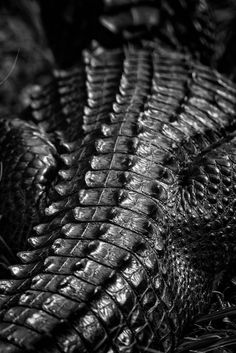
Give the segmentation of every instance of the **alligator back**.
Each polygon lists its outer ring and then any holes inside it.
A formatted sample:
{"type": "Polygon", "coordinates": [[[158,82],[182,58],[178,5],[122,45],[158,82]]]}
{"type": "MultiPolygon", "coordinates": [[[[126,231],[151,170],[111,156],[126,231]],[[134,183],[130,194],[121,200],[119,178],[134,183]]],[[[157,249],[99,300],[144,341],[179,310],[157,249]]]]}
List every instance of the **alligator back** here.
{"type": "Polygon", "coordinates": [[[48,115],[50,124],[64,123],[63,129],[57,128],[62,140],[75,141],[62,145],[66,154],[61,155],[61,169],[48,194],[50,204],[45,211],[44,223],[37,225],[29,240],[33,248],[19,254],[22,263],[11,267],[15,278],[1,281],[1,303],[0,348],[2,352],[144,352],[152,349],[172,352],[186,324],[207,307],[216,277],[227,265],[233,257],[235,222],[234,211],[235,181],[235,87],[215,71],[193,61],[191,56],[169,50],[157,42],[137,47],[131,45],[118,50],[105,50],[99,47],[86,52],[77,73],[57,72],[54,83],[32,97],[32,118],[39,121],[39,130],[48,129],[48,115]],[[71,131],[71,126],[82,120],[83,135],[76,137],[76,131],[71,131]],[[81,82],[85,82],[85,94],[81,96],[81,82]]]}

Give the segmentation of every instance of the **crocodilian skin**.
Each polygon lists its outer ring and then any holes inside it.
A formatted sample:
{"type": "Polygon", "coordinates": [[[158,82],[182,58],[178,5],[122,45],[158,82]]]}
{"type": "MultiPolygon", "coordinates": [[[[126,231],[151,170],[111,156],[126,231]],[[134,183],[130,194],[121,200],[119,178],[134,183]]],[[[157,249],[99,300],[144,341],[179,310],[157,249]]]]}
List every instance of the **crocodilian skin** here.
{"type": "MultiPolygon", "coordinates": [[[[125,44],[119,49],[103,49],[100,45],[84,52],[81,62],[72,70],[55,72],[54,80],[49,86],[33,90],[31,105],[21,118],[1,119],[1,184],[1,249],[2,267],[13,260],[4,257],[5,249],[12,251],[12,258],[19,249],[20,264],[11,266],[12,277],[0,281],[0,353],[33,352],[43,353],[110,352],[173,352],[187,323],[206,309],[213,289],[221,273],[235,257],[235,195],[236,163],[235,108],[236,88],[220,74],[195,60],[181,48],[177,51],[156,40],[137,45],[125,44]],[[27,249],[27,238],[32,246],[27,249]]],[[[3,277],[9,276],[6,269],[3,277]]]]}
{"type": "MultiPolygon", "coordinates": [[[[0,351],[5,353],[22,352],[126,352],[173,351],[186,324],[207,307],[216,277],[230,262],[234,254],[236,221],[235,216],[236,141],[235,134],[235,87],[217,72],[194,61],[192,56],[168,49],[157,41],[137,47],[131,45],[115,50],[106,50],[99,47],[86,51],[78,68],[69,72],[56,71],[54,81],[50,86],[36,90],[32,97],[32,117],[39,125],[21,122],[24,131],[28,131],[27,141],[43,141],[49,156],[55,156],[55,166],[52,157],[48,159],[49,167],[59,170],[50,181],[51,188],[43,191],[45,203],[50,200],[41,224],[37,225],[29,240],[33,248],[19,254],[23,263],[11,267],[15,278],[1,281],[0,351]],[[77,122],[83,123],[84,136],[79,139],[71,128],[77,122]],[[66,140],[74,139],[74,143],[62,143],[66,140]],[[65,122],[61,125],[56,126],[57,121],[65,122]],[[57,138],[52,133],[56,128],[57,138]]],[[[13,120],[11,124],[18,127],[21,132],[19,120],[13,120]]],[[[40,158],[40,152],[31,143],[33,151],[40,158]]]]}

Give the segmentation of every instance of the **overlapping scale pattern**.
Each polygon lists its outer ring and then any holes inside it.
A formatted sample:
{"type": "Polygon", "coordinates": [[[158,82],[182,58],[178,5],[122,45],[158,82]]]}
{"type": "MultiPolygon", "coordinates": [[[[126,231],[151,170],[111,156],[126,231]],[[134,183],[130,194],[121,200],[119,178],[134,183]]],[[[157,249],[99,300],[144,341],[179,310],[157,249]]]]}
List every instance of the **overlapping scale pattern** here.
{"type": "MultiPolygon", "coordinates": [[[[44,222],[37,225],[29,241],[34,249],[19,253],[22,264],[11,266],[15,279],[1,281],[0,349],[5,352],[124,352],[173,351],[186,324],[207,307],[216,276],[224,269],[234,256],[235,232],[234,212],[235,146],[235,87],[215,71],[193,61],[190,55],[174,52],[157,43],[138,47],[130,45],[119,50],[105,50],[98,47],[85,53],[82,65],[86,91],[82,99],[78,77],[65,72],[66,81],[62,84],[71,86],[71,98],[75,103],[68,112],[72,127],[76,114],[73,107],[81,107],[79,119],[83,121],[79,136],[67,146],[68,153],[60,157],[63,165],[50,192],[51,202],[45,210],[44,222]]],[[[38,115],[40,122],[52,118],[53,130],[61,113],[58,104],[61,93],[51,87],[45,110],[42,106],[42,93],[35,95],[32,105],[33,116],[38,115]]],[[[71,141],[71,135],[64,133],[64,139],[71,141]]]]}
{"type": "MultiPolygon", "coordinates": [[[[1,222],[0,220],[1,235],[3,242],[1,245],[1,257],[4,256],[8,248],[11,248],[12,255],[26,246],[27,239],[32,230],[32,227],[39,222],[47,204],[47,198],[48,188],[52,182],[58,166],[58,154],[56,149],[49,139],[46,133],[42,132],[36,125],[24,122],[17,118],[1,119],[0,124],[1,133],[0,144],[0,157],[2,168],[0,187],[1,202],[0,206],[1,222]]],[[[1,279],[5,274],[5,269],[1,266],[1,279]]]]}
{"type": "Polygon", "coordinates": [[[53,135],[57,132],[57,138],[60,139],[61,135],[69,141],[79,137],[81,133],[81,124],[83,113],[84,104],[86,97],[85,78],[84,68],[82,64],[69,71],[57,70],[54,71],[52,81],[46,86],[41,87],[37,85],[33,87],[30,95],[31,101],[29,111],[32,116],[32,118],[36,123],[50,134],[53,135]]]}

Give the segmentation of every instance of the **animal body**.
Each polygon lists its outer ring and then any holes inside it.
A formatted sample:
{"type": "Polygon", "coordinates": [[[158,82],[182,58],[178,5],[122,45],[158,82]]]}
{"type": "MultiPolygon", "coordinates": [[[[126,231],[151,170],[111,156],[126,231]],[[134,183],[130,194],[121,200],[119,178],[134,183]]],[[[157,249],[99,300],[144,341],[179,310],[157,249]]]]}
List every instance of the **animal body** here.
{"type": "MultiPolygon", "coordinates": [[[[211,296],[220,275],[235,258],[235,183],[236,173],[235,100],[236,88],[231,82],[209,66],[204,65],[182,46],[175,49],[156,37],[151,39],[125,42],[114,48],[105,48],[96,43],[87,48],[73,69],[55,70],[52,84],[32,90],[30,105],[20,118],[2,118],[1,123],[0,154],[2,163],[1,186],[2,241],[13,257],[18,253],[22,263],[10,266],[11,276],[6,267],[1,283],[0,352],[69,352],[173,352],[187,323],[208,308],[211,296]]],[[[3,266],[9,262],[2,254],[3,266]]]]}

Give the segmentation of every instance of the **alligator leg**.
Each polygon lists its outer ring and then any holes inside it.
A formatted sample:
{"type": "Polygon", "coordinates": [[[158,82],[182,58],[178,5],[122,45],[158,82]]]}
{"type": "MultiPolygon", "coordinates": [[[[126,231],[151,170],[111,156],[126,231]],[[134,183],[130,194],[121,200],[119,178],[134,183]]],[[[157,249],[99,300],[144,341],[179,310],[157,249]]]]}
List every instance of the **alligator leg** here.
{"type": "MultiPolygon", "coordinates": [[[[1,136],[0,141],[1,178],[0,187],[1,202],[0,209],[1,218],[0,222],[2,242],[3,247],[1,247],[2,254],[7,257],[6,250],[12,261],[17,259],[14,256],[18,251],[26,248],[28,238],[33,226],[43,219],[43,211],[47,204],[47,194],[55,177],[58,166],[58,154],[56,149],[49,139],[46,133],[33,124],[27,123],[18,118],[0,119],[1,136]],[[10,255],[9,247],[12,250],[10,255]]],[[[5,272],[1,271],[1,276],[5,276],[5,272]]]]}

